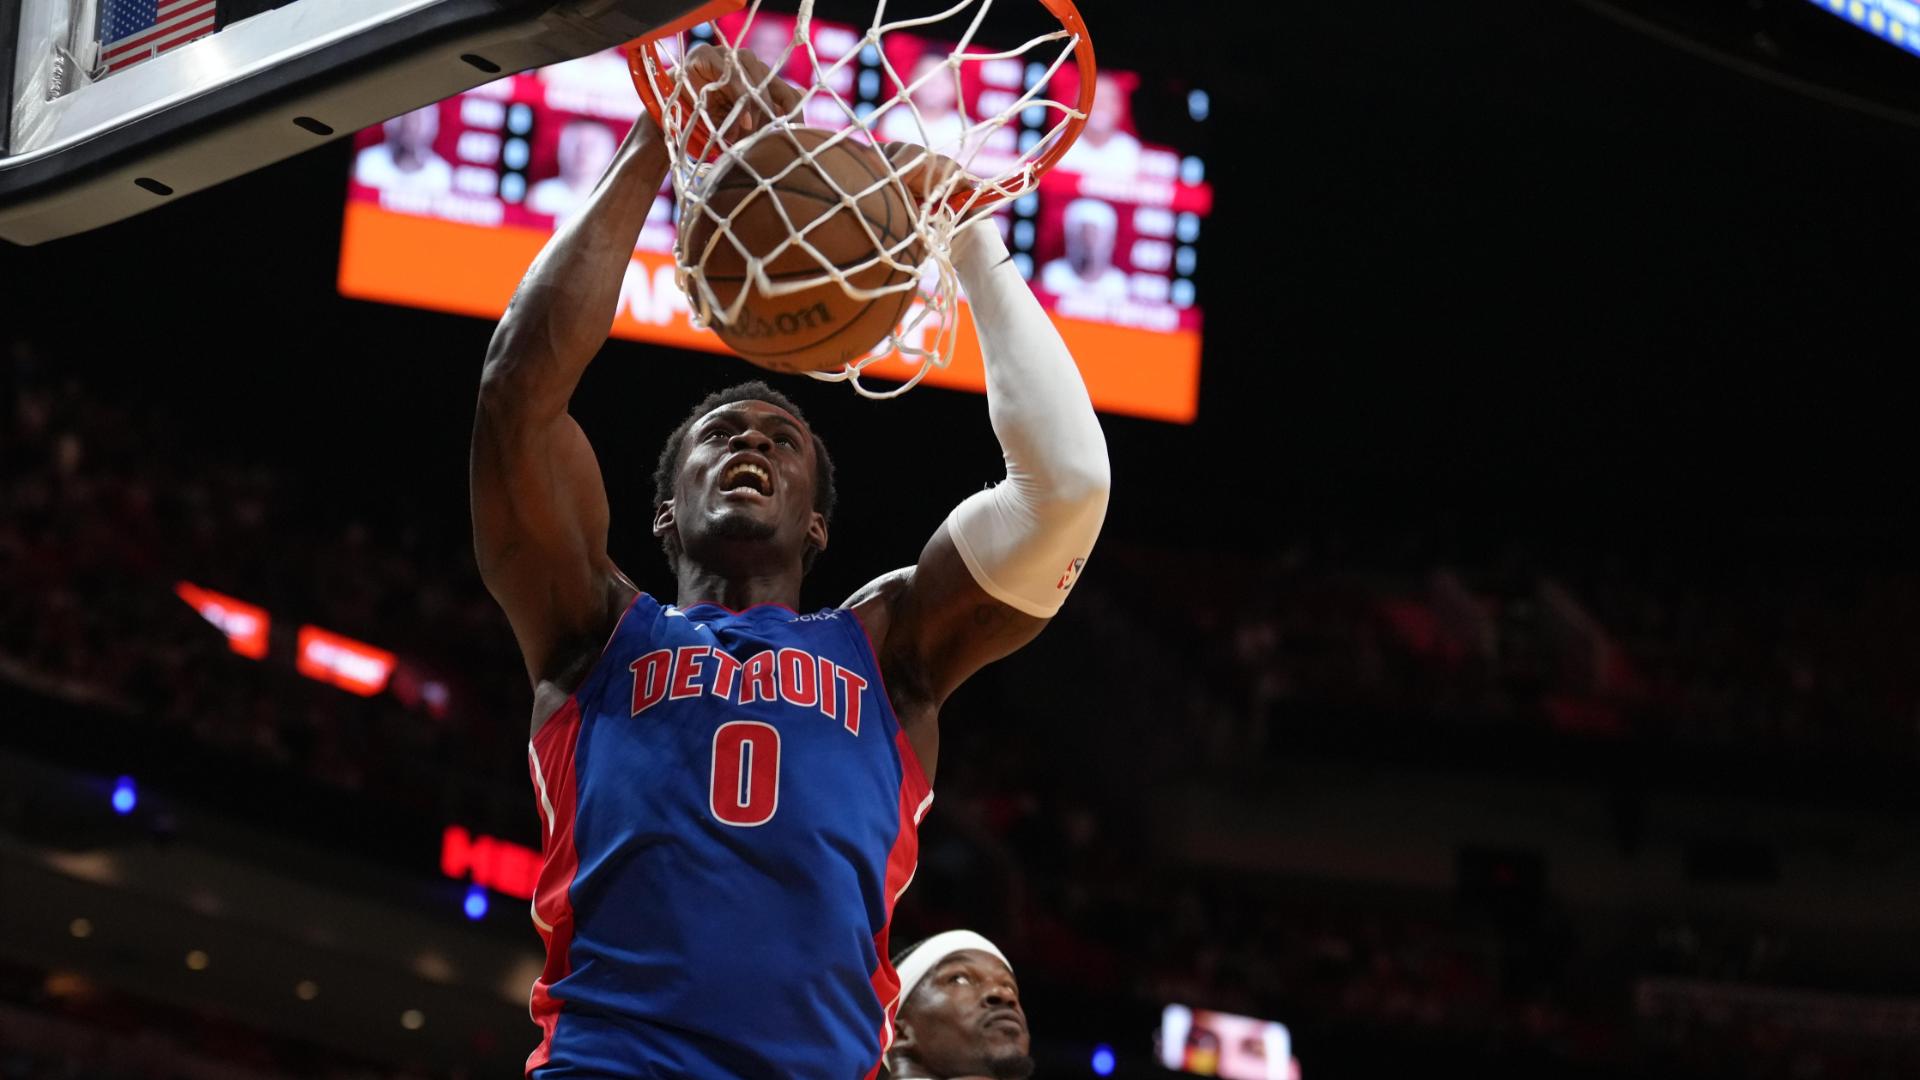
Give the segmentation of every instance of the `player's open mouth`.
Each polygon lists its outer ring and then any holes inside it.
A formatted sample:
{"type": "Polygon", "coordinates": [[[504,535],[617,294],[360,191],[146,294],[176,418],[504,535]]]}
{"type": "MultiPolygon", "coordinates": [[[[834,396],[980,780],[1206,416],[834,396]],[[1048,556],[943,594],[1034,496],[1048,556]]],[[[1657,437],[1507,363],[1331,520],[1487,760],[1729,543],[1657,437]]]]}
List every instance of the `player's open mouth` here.
{"type": "Polygon", "coordinates": [[[764,496],[772,494],[772,483],[769,471],[761,465],[750,461],[740,461],[728,467],[722,474],[719,487],[722,492],[749,491],[764,496]]]}

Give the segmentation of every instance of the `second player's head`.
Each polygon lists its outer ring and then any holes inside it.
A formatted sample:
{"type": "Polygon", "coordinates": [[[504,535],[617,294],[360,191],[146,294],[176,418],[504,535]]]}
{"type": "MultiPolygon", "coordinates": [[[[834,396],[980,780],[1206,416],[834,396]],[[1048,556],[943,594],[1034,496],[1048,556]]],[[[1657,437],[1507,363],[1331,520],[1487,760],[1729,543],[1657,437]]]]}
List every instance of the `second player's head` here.
{"type": "Polygon", "coordinates": [[[824,549],[836,497],[833,465],[827,450],[790,398],[755,380],[719,391],[702,400],[666,441],[656,465],[654,531],[677,574],[686,561],[729,579],[782,574],[797,566],[804,573],[824,549]]]}
{"type": "Polygon", "coordinates": [[[902,974],[904,996],[896,1017],[894,1044],[889,1054],[891,1073],[898,1080],[984,1077],[994,1080],[1024,1080],[1034,1072],[1029,1033],[1014,974],[995,946],[964,930],[937,935],[905,951],[893,962],[902,974]]]}

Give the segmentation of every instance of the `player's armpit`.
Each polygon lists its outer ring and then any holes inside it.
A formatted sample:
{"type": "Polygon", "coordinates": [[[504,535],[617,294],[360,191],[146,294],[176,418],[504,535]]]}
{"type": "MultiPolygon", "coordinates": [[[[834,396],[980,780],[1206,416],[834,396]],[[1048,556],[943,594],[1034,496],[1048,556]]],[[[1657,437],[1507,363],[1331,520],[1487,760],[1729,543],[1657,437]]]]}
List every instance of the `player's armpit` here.
{"type": "Polygon", "coordinates": [[[937,708],[962,682],[985,666],[1016,651],[1035,638],[1050,620],[1022,613],[988,594],[975,580],[944,525],[928,541],[915,568],[890,573],[854,595],[846,605],[860,611],[879,652],[891,692],[937,708]]]}

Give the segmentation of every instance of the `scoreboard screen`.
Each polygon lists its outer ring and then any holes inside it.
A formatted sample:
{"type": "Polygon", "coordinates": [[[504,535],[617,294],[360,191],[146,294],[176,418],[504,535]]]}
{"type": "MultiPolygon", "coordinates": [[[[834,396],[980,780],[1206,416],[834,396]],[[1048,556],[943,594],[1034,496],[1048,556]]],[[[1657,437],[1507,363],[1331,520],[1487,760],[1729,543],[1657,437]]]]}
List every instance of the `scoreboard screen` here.
{"type": "MultiPolygon", "coordinates": [[[[345,296],[495,319],[501,314],[523,272],[559,222],[580,207],[642,109],[622,54],[611,50],[485,84],[356,135],[337,284],[345,296]]],[[[1019,268],[1061,329],[1101,410],[1183,423],[1195,418],[1203,311],[1193,278],[1212,193],[1197,146],[1208,106],[1204,91],[1105,70],[1085,134],[1036,191],[994,212],[1019,268]]],[[[726,353],[714,334],[691,325],[687,301],[674,279],[672,192],[664,188],[655,200],[625,276],[612,334],[621,338],[726,353]]],[[[878,137],[938,143],[944,125],[961,126],[958,105],[974,116],[1003,111],[1041,71],[1015,60],[963,64],[959,103],[949,90],[914,97],[922,124],[903,108],[883,114],[878,137]]],[[[720,24],[729,39],[774,61],[792,36],[792,18],[762,12],[750,28],[728,15],[720,24]]],[[[886,98],[878,56],[864,55],[840,69],[838,92],[864,112],[886,98]]],[[[985,380],[969,319],[965,317],[952,365],[927,377],[930,384],[981,392],[985,380]]],[[[912,81],[916,65],[945,58],[951,45],[898,33],[886,37],[887,63],[912,81]]],[[[859,30],[816,19],[811,41],[824,66],[860,47],[859,30]]],[[[1030,126],[1050,122],[1034,108],[1030,117],[995,134],[1010,158],[1030,126]]],[[[1046,93],[1057,100],[1075,100],[1078,74],[1063,66],[1046,93]]],[[[912,371],[904,362],[887,359],[869,370],[872,375],[904,380],[912,371]]],[[[817,126],[838,126],[838,117],[806,117],[817,126]]],[[[798,78],[803,56],[784,74],[798,78]]]]}

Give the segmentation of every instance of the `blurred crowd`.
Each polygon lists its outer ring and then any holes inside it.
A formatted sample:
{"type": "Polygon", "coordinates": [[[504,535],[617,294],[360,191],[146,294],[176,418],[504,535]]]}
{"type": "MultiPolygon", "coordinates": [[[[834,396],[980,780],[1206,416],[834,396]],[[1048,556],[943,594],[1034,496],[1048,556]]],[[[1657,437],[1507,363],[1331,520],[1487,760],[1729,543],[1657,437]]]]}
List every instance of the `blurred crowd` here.
{"type": "Polygon", "coordinates": [[[1920,647],[1920,578],[1909,569],[1886,569],[1845,550],[1823,552],[1820,536],[1761,537],[1744,559],[1739,539],[1690,561],[1669,556],[1625,562],[1571,545],[1546,551],[1511,540],[1498,551],[1463,554],[1429,538],[1401,533],[1382,537],[1330,530],[1291,538],[1267,559],[1180,560],[1178,577],[1155,571],[1171,553],[1147,550],[1102,553],[1128,576],[1130,607],[1144,617],[1184,629],[1205,742],[1219,755],[1235,758],[1273,743],[1273,728],[1295,712],[1411,715],[1462,729],[1612,739],[1790,755],[1813,752],[1920,760],[1920,671],[1910,661],[1920,647]],[[1772,558],[1770,549],[1798,545],[1798,557],[1772,558]]]}
{"type": "Polygon", "coordinates": [[[491,601],[479,587],[464,529],[436,535],[420,524],[383,535],[355,514],[336,518],[323,507],[324,489],[300,484],[260,463],[202,451],[161,411],[89,393],[29,346],[13,344],[5,383],[6,419],[0,441],[0,668],[11,678],[68,698],[98,703],[138,723],[175,728],[202,744],[299,771],[336,788],[414,802],[436,786],[421,780],[479,776],[504,785],[524,782],[521,761],[498,753],[498,712],[483,703],[519,702],[525,691],[520,665],[491,601]],[[290,633],[295,624],[310,624],[397,652],[402,658],[389,691],[366,699],[300,677],[292,670],[290,633]],[[266,662],[245,661],[173,591],[184,580],[267,609],[275,621],[277,655],[266,662]]]}

